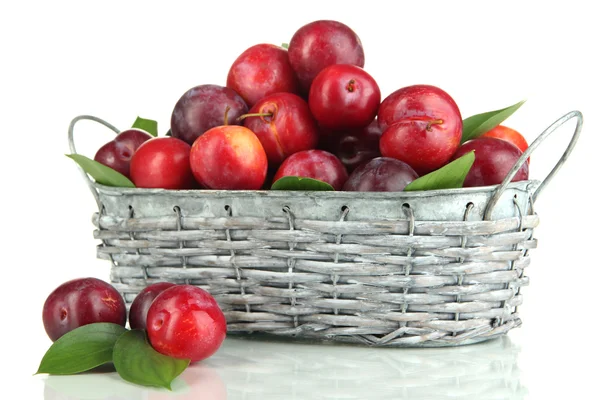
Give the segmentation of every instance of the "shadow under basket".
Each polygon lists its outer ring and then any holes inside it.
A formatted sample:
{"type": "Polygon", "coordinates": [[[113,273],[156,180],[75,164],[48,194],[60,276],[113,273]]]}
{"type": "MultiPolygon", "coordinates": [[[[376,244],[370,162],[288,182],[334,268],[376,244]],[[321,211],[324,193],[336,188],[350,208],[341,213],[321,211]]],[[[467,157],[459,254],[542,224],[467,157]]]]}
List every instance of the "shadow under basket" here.
{"type": "MultiPolygon", "coordinates": [[[[502,184],[486,187],[391,193],[371,192],[341,192],[169,190],[107,187],[96,183],[83,173],[100,209],[93,217],[94,237],[102,242],[97,249],[98,257],[111,263],[110,279],[129,305],[140,291],[149,284],[164,281],[196,285],[210,292],[219,303],[227,319],[229,334],[262,333],[315,340],[348,342],[373,346],[410,347],[452,346],[480,342],[503,335],[522,324],[517,311],[523,300],[520,288],[530,283],[524,271],[530,264],[530,250],[536,247],[534,229],[540,221],[533,207],[537,197],[568,157],[581,133],[582,114],[574,111],[559,119],[536,139],[513,167],[502,184]],[[577,121],[574,134],[562,157],[544,181],[509,182],[519,168],[546,137],[572,117],[577,121]]],[[[87,119],[99,122],[119,133],[113,126],[95,117],[79,116],[72,121],[69,130],[69,144],[74,154],[73,129],[78,121],[87,119]]]]}

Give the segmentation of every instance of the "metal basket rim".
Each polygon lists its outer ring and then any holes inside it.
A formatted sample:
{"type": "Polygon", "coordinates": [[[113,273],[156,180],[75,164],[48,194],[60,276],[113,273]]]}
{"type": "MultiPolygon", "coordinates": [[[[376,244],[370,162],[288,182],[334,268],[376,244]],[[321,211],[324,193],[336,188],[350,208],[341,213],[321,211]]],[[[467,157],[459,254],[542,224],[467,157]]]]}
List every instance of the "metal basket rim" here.
{"type": "MultiPolygon", "coordinates": [[[[174,190],[155,188],[131,188],[107,186],[94,181],[93,185],[100,193],[108,195],[171,195],[179,197],[185,196],[196,197],[256,197],[293,198],[297,196],[299,192],[320,198],[367,198],[378,199],[401,198],[421,198],[461,194],[493,192],[501,185],[495,185],[419,191],[401,192],[365,192],[343,191],[298,191],[276,190],[221,190],[199,189],[174,190]]],[[[542,182],[538,180],[524,180],[510,183],[506,189],[513,189],[533,192],[542,182]]]]}

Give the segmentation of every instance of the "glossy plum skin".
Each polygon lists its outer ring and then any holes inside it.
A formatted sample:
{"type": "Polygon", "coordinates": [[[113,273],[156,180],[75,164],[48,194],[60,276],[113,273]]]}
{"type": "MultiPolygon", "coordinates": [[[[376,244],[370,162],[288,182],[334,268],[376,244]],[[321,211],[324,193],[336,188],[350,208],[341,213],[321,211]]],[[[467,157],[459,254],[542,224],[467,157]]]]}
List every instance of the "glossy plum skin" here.
{"type": "Polygon", "coordinates": [[[248,112],[248,107],[242,98],[231,88],[210,84],[205,84],[194,87],[185,92],[177,102],[172,112],[171,121],[171,135],[184,141],[191,145],[195,139],[211,128],[225,124],[225,112],[228,106],[229,108],[227,115],[227,124],[231,125],[236,124],[241,125],[237,118],[248,112]]]}
{"type": "Polygon", "coordinates": [[[347,171],[339,159],[334,155],[326,151],[314,149],[298,152],[286,158],[277,171],[273,179],[273,183],[284,176],[294,176],[311,178],[323,181],[329,184],[336,190],[340,190],[348,177],[347,171]]]}
{"type": "Polygon", "coordinates": [[[351,130],[337,135],[334,140],[330,140],[332,151],[342,162],[350,174],[353,171],[359,166],[373,159],[381,156],[379,148],[379,143],[382,133],[377,120],[375,118],[370,124],[363,128],[355,130],[351,130]]]}
{"type": "Polygon", "coordinates": [[[310,111],[307,103],[300,97],[291,93],[277,93],[265,97],[253,106],[249,113],[271,114],[271,116],[249,116],[244,119],[244,126],[254,132],[257,136],[264,148],[271,167],[277,167],[290,155],[300,151],[314,149],[317,145],[319,138],[319,134],[316,123],[310,111]]]}
{"type": "Polygon", "coordinates": [[[175,283],[165,282],[159,282],[150,285],[141,290],[135,298],[130,307],[128,319],[129,319],[129,325],[131,329],[146,329],[147,314],[151,304],[158,294],[170,287],[175,286],[175,283]]]}
{"type": "Polygon", "coordinates": [[[154,137],[148,133],[139,129],[132,128],[121,132],[111,141],[99,148],[94,157],[94,160],[119,172],[130,179],[130,164],[131,158],[139,146],[146,141],[154,137]]]}
{"type": "MultiPolygon", "coordinates": [[[[486,137],[482,137],[465,142],[456,152],[450,160],[455,160],[466,153],[475,150],[475,160],[470,170],[465,179],[463,186],[467,187],[484,186],[500,184],[505,178],[516,162],[522,154],[522,151],[513,144],[501,139],[486,137]]],[[[527,180],[529,175],[529,170],[528,163],[525,162],[517,172],[511,181],[516,181],[527,180]]]]}
{"type": "Polygon", "coordinates": [[[345,64],[338,64],[325,67],[315,78],[310,89],[308,102],[311,112],[322,128],[337,130],[348,129],[359,129],[368,125],[376,117],[381,98],[380,90],[374,78],[361,68],[353,65],[345,64]]]}
{"type": "Polygon", "coordinates": [[[331,65],[338,64],[351,64],[363,68],[365,63],[365,57],[363,47],[359,37],[353,30],[346,25],[337,21],[327,20],[319,20],[306,24],[297,30],[290,41],[288,50],[290,62],[301,84],[303,93],[308,93],[314,79],[320,71],[331,65]]]}
{"type": "MultiPolygon", "coordinates": [[[[480,137],[494,137],[500,139],[505,140],[513,144],[519,148],[523,153],[528,148],[528,144],[526,140],[521,133],[513,129],[503,125],[499,125],[484,134],[480,137]]],[[[530,159],[528,157],[527,162],[529,163],[530,159]]]]}
{"type": "Polygon", "coordinates": [[[208,358],[218,350],[226,336],[227,329],[225,316],[214,298],[206,291],[196,286],[190,285],[177,285],[161,292],[153,301],[148,311],[147,322],[147,329],[149,341],[154,349],[162,354],[181,359],[189,359],[194,362],[208,358]]]}
{"type": "Polygon", "coordinates": [[[377,192],[398,192],[403,190],[406,185],[418,178],[418,174],[407,164],[397,159],[383,157],[379,157],[373,159],[367,163],[362,165],[352,172],[341,190],[348,191],[377,192]]]}
{"type": "Polygon", "coordinates": [[[100,322],[114,323],[125,327],[127,314],[125,303],[122,297],[114,287],[108,283],[98,279],[89,277],[70,280],[62,284],[52,291],[45,301],[42,314],[44,327],[50,339],[54,342],[63,335],[77,328],[88,324],[100,322]]]}
{"type": "Polygon", "coordinates": [[[200,184],[209,189],[222,190],[260,190],[265,180],[268,167],[268,158],[260,141],[252,131],[242,126],[228,125],[213,128],[197,139],[192,146],[190,157],[190,163],[193,175],[200,184]]]}
{"type": "Polygon", "coordinates": [[[131,161],[131,178],[136,187],[143,188],[184,189],[190,189],[197,186],[191,171],[190,164],[190,152],[191,146],[182,140],[172,137],[156,137],[142,144],[134,154],[131,161]]]}
{"type": "Polygon", "coordinates": [[[429,85],[414,85],[399,89],[388,96],[383,100],[379,108],[378,117],[379,124],[383,132],[380,143],[380,151],[383,156],[395,158],[407,163],[421,175],[437,169],[447,163],[460,144],[462,133],[462,118],[458,107],[453,99],[442,89],[429,85]]]}
{"type": "Polygon", "coordinates": [[[299,93],[299,85],[295,74],[290,64],[287,50],[281,47],[269,44],[257,44],[244,51],[232,64],[227,75],[227,86],[239,94],[250,108],[263,97],[271,94],[281,92],[299,93]]]}

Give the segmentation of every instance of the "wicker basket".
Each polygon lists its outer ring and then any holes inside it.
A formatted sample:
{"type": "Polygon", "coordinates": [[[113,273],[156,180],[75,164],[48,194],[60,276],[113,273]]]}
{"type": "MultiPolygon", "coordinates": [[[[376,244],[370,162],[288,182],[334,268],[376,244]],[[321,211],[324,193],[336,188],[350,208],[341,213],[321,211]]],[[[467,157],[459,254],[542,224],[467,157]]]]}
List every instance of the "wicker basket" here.
{"type": "MultiPolygon", "coordinates": [[[[229,334],[257,332],[311,339],[340,341],[379,346],[450,346],[479,342],[500,336],[522,324],[516,309],[522,302],[521,287],[530,283],[523,270],[530,264],[529,250],[536,247],[533,231],[539,220],[533,209],[536,198],[566,160],[581,133],[582,114],[574,111],[559,119],[537,138],[514,166],[502,184],[486,187],[399,193],[173,190],[106,187],[94,182],[83,173],[100,208],[93,216],[94,237],[102,242],[97,249],[98,258],[110,260],[112,282],[130,305],[138,292],[150,283],[165,281],[198,285],[214,295],[226,315],[229,334]],[[542,141],[564,123],[573,118],[577,120],[575,132],[563,156],[543,182],[533,181],[509,182],[519,168],[542,141]]],[[[95,117],[79,116],[69,126],[69,143],[72,153],[76,152],[73,139],[74,125],[83,118],[97,121],[118,132],[113,126],[95,117]]]]}

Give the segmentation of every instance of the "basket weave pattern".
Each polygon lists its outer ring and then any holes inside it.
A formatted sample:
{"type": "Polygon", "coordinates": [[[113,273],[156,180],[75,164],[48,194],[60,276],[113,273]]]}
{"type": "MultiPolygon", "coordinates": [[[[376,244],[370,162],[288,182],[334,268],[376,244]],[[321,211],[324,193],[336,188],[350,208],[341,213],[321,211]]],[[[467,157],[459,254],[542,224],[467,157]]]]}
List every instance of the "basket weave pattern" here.
{"type": "MultiPolygon", "coordinates": [[[[167,281],[197,285],[209,291],[218,301],[226,316],[229,333],[264,333],[301,338],[338,341],[380,346],[412,347],[445,346],[474,343],[500,336],[522,324],[517,310],[522,303],[521,287],[530,283],[523,270],[530,265],[529,250],[537,247],[533,231],[540,221],[533,208],[536,198],[568,158],[581,132],[582,114],[575,110],[559,119],[532,142],[499,186],[393,193],[173,190],[106,187],[94,182],[82,171],[100,210],[93,215],[94,237],[99,240],[98,257],[111,262],[111,281],[129,304],[142,289],[154,282],[167,281]],[[545,138],[571,118],[578,120],[575,132],[561,159],[543,181],[509,182],[520,167],[545,138]]],[[[81,115],[72,121],[69,130],[69,145],[74,154],[73,127],[78,120],[87,119],[99,122],[119,133],[115,127],[95,117],[81,115]]]]}
{"type": "MultiPolygon", "coordinates": [[[[529,264],[528,250],[536,246],[532,231],[538,223],[537,215],[527,213],[529,201],[527,190],[515,188],[513,197],[505,196],[504,202],[511,205],[513,215],[490,221],[481,220],[482,205],[460,200],[468,195],[458,193],[439,200],[457,208],[457,220],[422,221],[415,217],[424,199],[398,200],[390,196],[348,197],[289,194],[263,197],[259,207],[251,196],[236,198],[198,192],[195,197],[136,193],[115,195],[114,190],[101,191],[105,211],[94,216],[95,238],[104,241],[98,248],[98,257],[112,261],[111,279],[129,304],[148,283],[165,280],[197,285],[211,292],[222,307],[228,321],[228,332],[268,332],[274,334],[357,342],[374,345],[440,345],[488,339],[505,333],[521,323],[515,308],[523,302],[519,288],[529,282],[522,272],[529,264]],[[372,218],[372,207],[388,209],[393,202],[397,212],[384,211],[390,219],[372,218]],[[519,204],[515,194],[525,199],[519,204]],[[311,208],[307,202],[318,204],[311,208]]],[[[477,193],[487,199],[490,191],[477,193]]]]}

